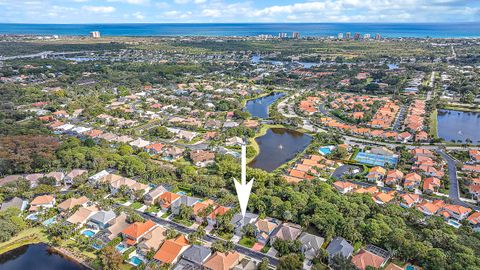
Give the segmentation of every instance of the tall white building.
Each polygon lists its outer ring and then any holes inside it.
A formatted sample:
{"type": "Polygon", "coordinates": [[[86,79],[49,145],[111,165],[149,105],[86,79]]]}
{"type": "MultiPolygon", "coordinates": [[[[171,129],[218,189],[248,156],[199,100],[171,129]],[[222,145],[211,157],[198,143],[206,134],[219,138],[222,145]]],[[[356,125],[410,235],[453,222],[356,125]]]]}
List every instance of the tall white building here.
{"type": "Polygon", "coordinates": [[[292,38],[297,39],[301,38],[300,37],[300,33],[298,32],[293,32],[292,34],[292,38]]]}
{"type": "Polygon", "coordinates": [[[90,31],[90,36],[93,38],[100,38],[100,32],[98,31],[92,31],[91,33],[90,31]]]}
{"type": "Polygon", "coordinates": [[[343,39],[344,36],[343,33],[338,33],[337,38],[339,39],[343,39]]]}

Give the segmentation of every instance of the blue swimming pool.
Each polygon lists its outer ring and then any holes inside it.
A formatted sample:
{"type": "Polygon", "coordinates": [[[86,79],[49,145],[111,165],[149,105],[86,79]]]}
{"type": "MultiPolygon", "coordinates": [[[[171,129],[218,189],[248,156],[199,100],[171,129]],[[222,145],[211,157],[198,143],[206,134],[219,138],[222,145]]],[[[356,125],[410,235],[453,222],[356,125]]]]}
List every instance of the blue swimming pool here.
{"type": "Polygon", "coordinates": [[[81,233],[87,237],[91,238],[92,237],[95,235],[95,232],[91,230],[85,230],[81,233]]]}
{"type": "Polygon", "coordinates": [[[181,196],[188,194],[184,191],[180,191],[176,193],[179,195],[183,195],[181,196]]]}
{"type": "Polygon", "coordinates": [[[52,218],[46,220],[42,223],[44,226],[48,226],[54,223],[56,223],[56,217],[52,217],[52,218]]]}
{"type": "Polygon", "coordinates": [[[330,154],[332,150],[331,149],[330,147],[320,147],[319,150],[320,153],[324,155],[326,155],[330,154]]]}
{"type": "Polygon", "coordinates": [[[136,256],[132,256],[130,259],[130,263],[136,266],[138,266],[144,262],[141,259],[136,256]]]}
{"type": "Polygon", "coordinates": [[[127,248],[128,250],[128,246],[122,243],[120,243],[115,247],[118,252],[123,253],[127,248]]]}

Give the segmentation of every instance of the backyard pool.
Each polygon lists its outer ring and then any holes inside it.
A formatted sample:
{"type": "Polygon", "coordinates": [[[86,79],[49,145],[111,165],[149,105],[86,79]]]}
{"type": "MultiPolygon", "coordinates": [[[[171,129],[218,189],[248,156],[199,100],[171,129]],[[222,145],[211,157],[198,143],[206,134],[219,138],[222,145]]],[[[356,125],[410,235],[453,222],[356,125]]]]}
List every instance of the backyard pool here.
{"type": "Polygon", "coordinates": [[[96,233],[94,231],[90,230],[86,229],[88,230],[85,230],[81,233],[84,235],[89,238],[93,237],[96,233]]]}
{"type": "Polygon", "coordinates": [[[138,266],[144,262],[139,258],[136,256],[132,256],[130,259],[130,263],[135,266],[138,266]]]}
{"type": "Polygon", "coordinates": [[[115,247],[118,252],[122,253],[127,249],[129,248],[125,245],[126,244],[120,243],[115,247]]]}
{"type": "Polygon", "coordinates": [[[323,155],[326,155],[330,154],[334,147],[332,146],[324,146],[319,148],[319,153],[323,155]]]}

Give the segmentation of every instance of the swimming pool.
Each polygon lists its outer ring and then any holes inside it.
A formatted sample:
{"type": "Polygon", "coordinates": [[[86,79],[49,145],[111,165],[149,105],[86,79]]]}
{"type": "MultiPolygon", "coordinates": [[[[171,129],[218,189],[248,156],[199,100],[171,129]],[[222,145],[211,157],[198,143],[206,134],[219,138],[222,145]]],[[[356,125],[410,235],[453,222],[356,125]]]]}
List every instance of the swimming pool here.
{"type": "Polygon", "coordinates": [[[84,235],[89,238],[93,237],[96,233],[94,231],[90,230],[85,230],[81,233],[84,235]]]}
{"type": "Polygon", "coordinates": [[[320,146],[319,151],[322,155],[327,155],[331,153],[332,149],[329,147],[321,147],[320,146]]]}
{"type": "Polygon", "coordinates": [[[52,217],[52,218],[46,220],[42,223],[44,226],[48,226],[54,223],[56,223],[56,217],[52,217]]]}
{"type": "Polygon", "coordinates": [[[122,253],[127,249],[129,248],[125,245],[126,244],[120,243],[115,247],[118,252],[122,253]]]}
{"type": "Polygon", "coordinates": [[[183,195],[181,196],[188,194],[184,191],[180,191],[175,194],[181,195],[183,195]]]}
{"type": "Polygon", "coordinates": [[[135,266],[138,266],[144,262],[139,258],[136,256],[132,256],[130,259],[130,263],[135,266]]]}
{"type": "Polygon", "coordinates": [[[459,227],[460,229],[461,224],[458,222],[452,219],[449,219],[447,223],[448,224],[458,229],[459,227]]]}

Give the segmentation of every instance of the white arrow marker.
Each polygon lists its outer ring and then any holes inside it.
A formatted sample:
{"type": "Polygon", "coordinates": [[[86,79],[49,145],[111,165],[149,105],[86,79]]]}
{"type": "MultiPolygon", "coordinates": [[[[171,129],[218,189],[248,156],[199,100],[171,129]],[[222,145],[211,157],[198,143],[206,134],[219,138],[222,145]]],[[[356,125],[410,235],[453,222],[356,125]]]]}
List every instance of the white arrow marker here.
{"type": "Polygon", "coordinates": [[[244,142],[241,147],[241,183],[238,182],[234,177],[234,181],[238,199],[239,201],[242,216],[244,219],[246,212],[248,203],[251,192],[252,186],[254,181],[253,177],[247,184],[246,179],[246,146],[244,142]]]}

